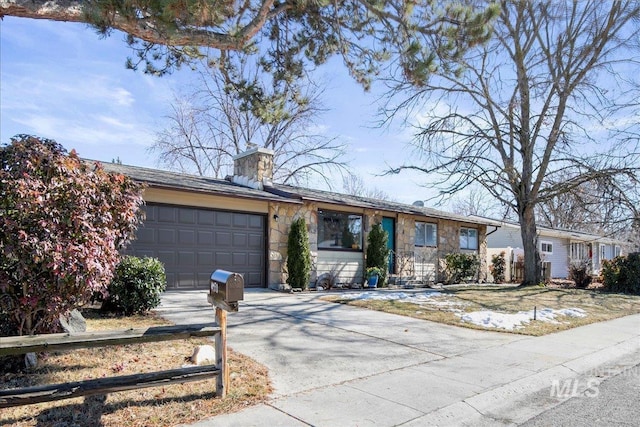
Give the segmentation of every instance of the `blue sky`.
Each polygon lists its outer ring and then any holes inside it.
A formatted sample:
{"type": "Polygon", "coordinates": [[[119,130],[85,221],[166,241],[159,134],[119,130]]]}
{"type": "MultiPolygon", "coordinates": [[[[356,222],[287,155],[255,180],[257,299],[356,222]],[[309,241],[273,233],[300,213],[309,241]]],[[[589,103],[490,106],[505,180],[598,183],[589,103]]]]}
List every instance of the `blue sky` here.
{"type": "MultiPolygon", "coordinates": [[[[155,132],[163,128],[173,93],[195,78],[187,68],[162,79],[125,69],[126,58],[131,55],[121,33],[114,32],[111,37],[102,40],[93,30],[82,24],[5,17],[0,23],[0,142],[6,144],[14,134],[25,133],[55,139],[69,150],[74,149],[83,157],[108,162],[116,158],[127,164],[157,168],[156,157],[146,150],[153,141],[155,132]]],[[[389,177],[376,177],[389,165],[398,166],[411,155],[407,147],[411,134],[398,128],[386,129],[374,128],[376,94],[367,94],[350,79],[345,68],[336,61],[318,70],[322,79],[330,83],[325,92],[324,102],[329,111],[318,120],[324,131],[349,146],[350,167],[363,178],[368,186],[381,189],[398,201],[408,203],[432,196],[429,190],[417,184],[426,182],[424,176],[405,174],[389,177]]],[[[337,176],[335,188],[341,189],[341,181],[337,176]]]]}

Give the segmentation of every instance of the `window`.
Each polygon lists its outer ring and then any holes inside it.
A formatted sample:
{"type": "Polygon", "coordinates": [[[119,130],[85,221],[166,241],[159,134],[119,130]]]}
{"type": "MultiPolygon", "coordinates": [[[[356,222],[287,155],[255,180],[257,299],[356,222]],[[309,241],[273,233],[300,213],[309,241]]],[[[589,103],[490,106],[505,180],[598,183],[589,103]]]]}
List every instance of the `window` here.
{"type": "Polygon", "coordinates": [[[476,229],[464,228],[460,228],[460,249],[478,250],[478,234],[476,229]]]}
{"type": "Polygon", "coordinates": [[[433,247],[437,246],[437,225],[432,223],[415,222],[415,246],[421,246],[419,247],[429,246],[433,247]]]}
{"type": "Polygon", "coordinates": [[[570,258],[574,260],[586,260],[588,259],[587,252],[587,248],[585,244],[583,243],[571,243],[570,248],[570,258]]]}
{"type": "Polygon", "coordinates": [[[617,257],[621,255],[621,250],[620,246],[615,246],[614,249],[614,257],[617,257]]]}
{"type": "Polygon", "coordinates": [[[541,241],[541,252],[543,253],[552,254],[553,252],[553,243],[551,242],[545,241],[541,241]]]}
{"type": "Polygon", "coordinates": [[[604,244],[600,244],[600,261],[605,260],[607,259],[606,250],[606,245],[604,244]]]}
{"type": "Polygon", "coordinates": [[[361,250],[362,246],[362,215],[352,214],[339,212],[318,210],[318,249],[361,250]]]}

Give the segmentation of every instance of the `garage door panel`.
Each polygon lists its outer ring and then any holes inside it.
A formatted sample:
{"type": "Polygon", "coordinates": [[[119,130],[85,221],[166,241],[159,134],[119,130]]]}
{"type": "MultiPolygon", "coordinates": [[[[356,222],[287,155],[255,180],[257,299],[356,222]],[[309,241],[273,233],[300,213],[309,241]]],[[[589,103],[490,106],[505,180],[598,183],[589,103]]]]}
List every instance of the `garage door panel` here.
{"type": "Polygon", "coordinates": [[[232,214],[229,212],[216,212],[216,216],[215,225],[218,226],[228,227],[232,225],[232,214]]]}
{"type": "Polygon", "coordinates": [[[155,222],[157,221],[157,206],[152,206],[154,205],[148,205],[144,206],[144,217],[146,221],[155,222]]]}
{"type": "Polygon", "coordinates": [[[175,216],[176,210],[174,207],[162,206],[158,206],[157,215],[157,221],[160,222],[164,222],[175,223],[175,216]]]}
{"type": "Polygon", "coordinates": [[[262,274],[259,272],[250,272],[244,275],[244,280],[245,286],[261,286],[262,284],[262,274]]]}
{"type": "Polygon", "coordinates": [[[215,255],[215,263],[214,267],[217,269],[218,268],[226,268],[222,266],[224,266],[228,267],[232,266],[232,254],[228,252],[217,252],[215,255]]]}
{"type": "Polygon", "coordinates": [[[249,216],[249,220],[248,225],[249,228],[254,229],[262,230],[264,226],[263,227],[264,222],[264,218],[260,216],[249,216]]]}
{"type": "Polygon", "coordinates": [[[247,246],[247,235],[244,233],[233,233],[233,247],[236,248],[243,248],[247,246]]]}
{"type": "Polygon", "coordinates": [[[219,231],[215,233],[215,246],[218,247],[223,247],[227,248],[232,246],[232,234],[228,232],[223,232],[219,231]]]}
{"type": "Polygon", "coordinates": [[[264,238],[262,235],[256,234],[249,234],[248,237],[248,247],[249,249],[258,250],[262,249],[264,244],[264,238]]]}
{"type": "Polygon", "coordinates": [[[177,279],[176,274],[172,272],[166,270],[165,273],[167,281],[167,288],[169,284],[172,284],[176,283],[177,279]]]}
{"type": "Polygon", "coordinates": [[[172,268],[176,266],[176,253],[172,251],[158,251],[157,254],[157,258],[165,265],[165,269],[166,267],[170,267],[172,268]]]}
{"type": "Polygon", "coordinates": [[[246,253],[242,252],[234,252],[232,255],[232,264],[234,268],[236,267],[243,266],[247,264],[247,260],[248,258],[246,253]]]}
{"type": "Polygon", "coordinates": [[[197,229],[198,241],[199,242],[197,242],[199,246],[212,246],[214,243],[214,236],[212,231],[198,230],[197,229]]]}
{"type": "Polygon", "coordinates": [[[195,265],[195,254],[194,252],[186,251],[179,251],[178,254],[178,265],[181,266],[188,267],[186,268],[191,267],[192,270],[195,265]]]}
{"type": "Polygon", "coordinates": [[[177,282],[177,286],[178,288],[187,289],[191,289],[195,288],[196,283],[195,278],[195,274],[193,273],[182,272],[177,274],[178,279],[177,282]]]}
{"type": "Polygon", "coordinates": [[[198,213],[198,224],[203,225],[214,225],[215,212],[213,211],[207,211],[199,210],[198,213]]]}
{"type": "Polygon", "coordinates": [[[196,242],[196,231],[194,230],[190,230],[183,229],[179,230],[179,236],[178,243],[182,245],[194,245],[196,242]]]}
{"type": "Polygon", "coordinates": [[[211,273],[198,273],[197,276],[197,288],[204,289],[204,288],[209,289],[209,286],[211,273]]]}
{"type": "Polygon", "coordinates": [[[214,264],[214,256],[213,252],[209,252],[199,251],[197,254],[197,263],[198,267],[207,267],[213,268],[214,264]]]}
{"type": "Polygon", "coordinates": [[[137,241],[141,243],[142,244],[149,243],[153,243],[155,239],[155,234],[153,229],[150,229],[142,227],[138,229],[137,234],[137,241]]]}
{"type": "Polygon", "coordinates": [[[249,253],[247,257],[247,265],[250,267],[258,269],[256,268],[262,268],[263,255],[259,253],[249,253]]]}
{"type": "Polygon", "coordinates": [[[173,229],[160,228],[159,230],[158,228],[158,242],[159,244],[174,245],[176,242],[176,231],[177,230],[173,229]]]}
{"type": "Polygon", "coordinates": [[[155,256],[165,265],[168,289],[207,289],[209,285],[209,277],[214,269],[225,269],[239,273],[243,276],[246,286],[264,286],[266,263],[265,216],[256,214],[210,210],[202,208],[194,208],[152,204],[145,206],[146,219],[140,228],[137,237],[128,252],[140,256],[155,256]]]}
{"type": "Polygon", "coordinates": [[[178,218],[180,223],[183,224],[195,224],[196,222],[196,215],[197,211],[192,209],[182,208],[178,211],[179,213],[178,218]]]}
{"type": "Polygon", "coordinates": [[[248,224],[248,215],[244,214],[235,214],[237,215],[233,215],[233,226],[236,227],[242,228],[246,228],[248,224]]]}

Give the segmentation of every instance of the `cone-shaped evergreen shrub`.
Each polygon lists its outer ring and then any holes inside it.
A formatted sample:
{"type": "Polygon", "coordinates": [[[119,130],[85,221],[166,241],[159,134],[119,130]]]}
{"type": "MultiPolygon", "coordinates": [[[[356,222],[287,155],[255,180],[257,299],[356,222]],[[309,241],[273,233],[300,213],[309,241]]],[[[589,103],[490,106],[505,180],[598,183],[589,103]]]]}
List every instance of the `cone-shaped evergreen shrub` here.
{"type": "Polygon", "coordinates": [[[288,238],[288,249],[287,266],[288,274],[287,283],[293,288],[306,289],[309,283],[311,266],[311,256],[309,246],[309,241],[305,218],[299,218],[292,223],[290,232],[288,238]]]}
{"type": "Polygon", "coordinates": [[[388,237],[388,233],[384,230],[380,224],[375,224],[372,228],[367,237],[366,268],[374,267],[379,268],[381,272],[380,279],[380,283],[382,284],[386,283],[388,271],[388,262],[389,250],[387,246],[388,237]]]}

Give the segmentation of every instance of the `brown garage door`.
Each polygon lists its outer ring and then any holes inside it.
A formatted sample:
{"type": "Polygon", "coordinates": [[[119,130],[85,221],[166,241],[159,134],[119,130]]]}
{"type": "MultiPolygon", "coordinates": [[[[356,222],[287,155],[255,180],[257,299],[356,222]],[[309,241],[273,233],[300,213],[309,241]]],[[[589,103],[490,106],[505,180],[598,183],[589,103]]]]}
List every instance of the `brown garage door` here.
{"type": "Polygon", "coordinates": [[[165,265],[168,289],[208,289],[210,275],[214,269],[223,269],[243,274],[245,287],[265,287],[265,219],[263,215],[156,204],[149,204],[145,207],[146,217],[143,225],[138,229],[137,238],[127,252],[137,256],[150,256],[159,258],[165,265]]]}

